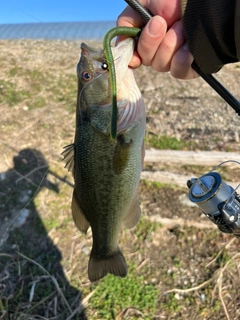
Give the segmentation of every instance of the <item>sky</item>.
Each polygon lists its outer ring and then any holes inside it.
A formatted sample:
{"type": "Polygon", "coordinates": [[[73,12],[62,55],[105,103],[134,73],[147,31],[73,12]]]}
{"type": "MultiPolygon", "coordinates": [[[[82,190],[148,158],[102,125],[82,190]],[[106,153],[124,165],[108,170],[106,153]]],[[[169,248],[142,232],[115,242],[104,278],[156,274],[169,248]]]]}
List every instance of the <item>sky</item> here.
{"type": "Polygon", "coordinates": [[[116,20],[118,16],[126,6],[125,0],[1,0],[0,19],[0,24],[17,23],[46,22],[60,22],[83,21],[97,21],[116,20]]]}

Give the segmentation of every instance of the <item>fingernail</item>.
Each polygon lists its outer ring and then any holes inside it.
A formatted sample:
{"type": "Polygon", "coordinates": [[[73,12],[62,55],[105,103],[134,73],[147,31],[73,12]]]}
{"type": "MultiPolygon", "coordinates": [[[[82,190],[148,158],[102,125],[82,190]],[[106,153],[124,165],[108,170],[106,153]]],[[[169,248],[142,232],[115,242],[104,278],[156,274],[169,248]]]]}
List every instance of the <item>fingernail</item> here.
{"type": "Polygon", "coordinates": [[[163,31],[164,23],[164,19],[162,17],[158,16],[154,16],[150,21],[148,25],[148,31],[151,36],[159,36],[163,31]]]}
{"type": "Polygon", "coordinates": [[[188,51],[189,51],[189,47],[187,43],[185,43],[182,47],[183,50],[188,51]]]}
{"type": "Polygon", "coordinates": [[[182,65],[187,65],[187,66],[191,64],[193,60],[193,58],[189,50],[189,48],[187,44],[184,44],[178,51],[175,55],[175,57],[178,63],[182,65]]]}

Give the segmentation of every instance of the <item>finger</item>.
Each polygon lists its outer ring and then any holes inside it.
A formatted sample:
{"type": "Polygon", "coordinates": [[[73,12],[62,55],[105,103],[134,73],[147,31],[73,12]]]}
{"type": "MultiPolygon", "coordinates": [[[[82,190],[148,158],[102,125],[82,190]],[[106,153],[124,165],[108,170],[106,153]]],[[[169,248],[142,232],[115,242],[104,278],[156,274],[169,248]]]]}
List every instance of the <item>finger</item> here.
{"type": "Polygon", "coordinates": [[[137,52],[138,51],[134,51],[132,58],[129,64],[130,67],[134,69],[139,67],[142,63],[142,62],[141,58],[137,52]]]}
{"type": "Polygon", "coordinates": [[[158,16],[154,16],[147,24],[145,28],[143,30],[140,36],[138,44],[138,52],[142,60],[142,63],[146,66],[152,65],[152,61],[160,44],[166,33],[166,31],[167,27],[166,22],[162,17],[158,16]]]}
{"type": "Polygon", "coordinates": [[[128,6],[124,9],[124,10],[119,16],[117,20],[117,26],[124,26],[142,28],[145,24],[145,23],[143,19],[141,17],[135,10],[128,6]]]}
{"type": "MultiPolygon", "coordinates": [[[[142,0],[138,1],[154,16],[157,15],[162,16],[166,21],[169,28],[173,23],[181,18],[181,13],[180,4],[179,0],[170,0],[172,1],[167,0],[163,1],[155,0],[150,1],[148,0],[142,0]]],[[[128,6],[118,18],[119,24],[117,25],[127,25],[132,26],[141,27],[145,24],[142,24],[142,19],[141,19],[139,14],[137,14],[134,10],[129,7],[128,6]]]]}
{"type": "Polygon", "coordinates": [[[181,21],[177,21],[167,32],[158,48],[158,49],[152,63],[153,68],[157,71],[162,72],[168,72],[170,69],[171,61],[174,55],[184,43],[185,39],[183,27],[181,21]]]}
{"type": "MultiPolygon", "coordinates": [[[[138,68],[141,64],[142,63],[141,58],[136,50],[134,50],[133,55],[130,62],[129,61],[129,66],[132,68],[138,68]]],[[[116,45],[128,37],[126,36],[119,36],[118,35],[117,40],[115,44],[116,45]]]]}
{"type": "MultiPolygon", "coordinates": [[[[137,12],[131,8],[132,7],[127,6],[118,18],[117,22],[117,26],[122,26],[133,27],[142,28],[145,24],[145,23],[137,12]]],[[[137,51],[134,51],[133,56],[129,64],[130,68],[136,68],[140,66],[142,62],[140,57],[137,51]]],[[[121,36],[121,35],[117,37],[117,44],[126,38],[126,36],[121,36]]]]}
{"type": "Polygon", "coordinates": [[[191,53],[190,52],[187,44],[184,44],[176,53],[173,57],[170,68],[170,72],[173,77],[186,80],[196,78],[200,76],[192,69],[191,65],[194,59],[191,53]]]}

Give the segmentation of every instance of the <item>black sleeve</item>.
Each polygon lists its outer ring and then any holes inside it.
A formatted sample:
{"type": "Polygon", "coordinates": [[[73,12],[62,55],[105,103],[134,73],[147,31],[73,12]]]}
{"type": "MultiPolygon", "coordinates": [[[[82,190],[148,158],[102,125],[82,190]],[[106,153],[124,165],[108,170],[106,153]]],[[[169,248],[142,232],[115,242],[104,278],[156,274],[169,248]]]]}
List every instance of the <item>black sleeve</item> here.
{"type": "Polygon", "coordinates": [[[240,53],[240,11],[240,0],[181,0],[183,25],[187,42],[196,62],[203,72],[208,73],[213,73],[218,71],[225,64],[239,61],[240,53]]]}

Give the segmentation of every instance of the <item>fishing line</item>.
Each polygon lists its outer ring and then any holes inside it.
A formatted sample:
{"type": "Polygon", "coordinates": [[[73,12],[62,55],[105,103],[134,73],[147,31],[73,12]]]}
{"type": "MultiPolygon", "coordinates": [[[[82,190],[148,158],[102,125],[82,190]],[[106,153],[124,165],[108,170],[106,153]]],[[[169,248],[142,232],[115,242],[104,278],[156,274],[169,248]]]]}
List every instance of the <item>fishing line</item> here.
{"type": "Polygon", "coordinates": [[[34,16],[23,10],[11,1],[10,0],[6,0],[10,3],[16,8],[23,13],[39,22],[43,22],[43,21],[39,19],[34,16]]]}
{"type": "MultiPolygon", "coordinates": [[[[79,112],[80,118],[79,124],[80,124],[82,128],[83,126],[83,121],[81,109],[80,107],[81,103],[81,96],[83,92],[86,88],[89,85],[95,80],[100,78],[101,76],[106,75],[107,71],[105,72],[104,72],[98,75],[92,79],[87,83],[86,83],[80,91],[78,96],[79,100],[79,102],[77,106],[79,112]]],[[[80,75],[79,76],[80,78],[80,75]]]]}
{"type": "MultiPolygon", "coordinates": [[[[81,96],[83,92],[86,88],[87,86],[91,84],[94,80],[99,79],[99,78],[107,73],[107,71],[105,72],[100,74],[95,77],[85,84],[81,90],[80,89],[79,96],[79,105],[81,105],[80,104],[81,96]]],[[[80,106],[79,106],[78,105],[79,109],[80,109],[80,106]]]]}
{"type": "Polygon", "coordinates": [[[42,184],[49,171],[49,169],[47,169],[42,178],[36,190],[31,198],[28,202],[19,212],[10,223],[6,229],[5,233],[3,235],[2,239],[4,239],[4,238],[12,225],[19,216],[23,210],[27,208],[27,207],[33,200],[36,196],[39,191],[42,184]]]}
{"type": "MultiPolygon", "coordinates": [[[[211,74],[207,74],[202,71],[197,64],[194,60],[191,66],[216,92],[235,110],[235,111],[240,117],[240,103],[223,85],[211,74]]],[[[138,2],[138,0],[125,0],[125,2],[141,16],[145,22],[148,22],[153,16],[147,9],[138,2]]]]}
{"type": "Polygon", "coordinates": [[[210,172],[214,171],[221,166],[227,163],[236,163],[240,165],[240,162],[236,160],[228,160],[224,161],[219,164],[210,171],[210,172]]]}

